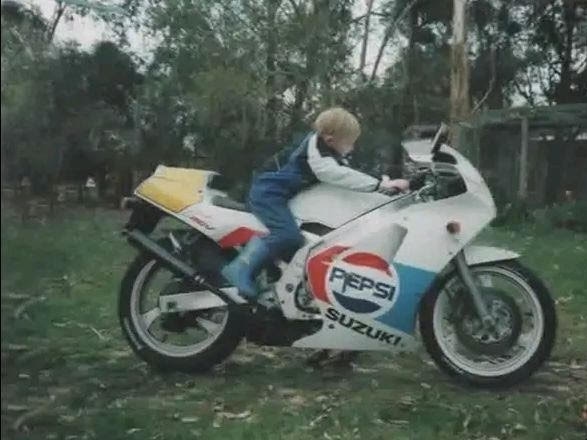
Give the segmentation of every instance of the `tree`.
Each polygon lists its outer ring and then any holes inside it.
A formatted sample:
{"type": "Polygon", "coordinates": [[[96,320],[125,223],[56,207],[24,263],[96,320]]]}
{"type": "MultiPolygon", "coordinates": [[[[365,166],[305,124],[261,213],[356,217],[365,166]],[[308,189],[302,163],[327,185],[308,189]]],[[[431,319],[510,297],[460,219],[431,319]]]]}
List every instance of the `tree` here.
{"type": "Polygon", "coordinates": [[[83,181],[90,174],[98,177],[105,163],[115,164],[114,157],[119,154],[120,146],[132,130],[132,115],[129,107],[140,78],[130,57],[110,43],[99,43],[92,53],[81,52],[76,46],[51,47],[45,39],[46,26],[30,28],[25,22],[12,20],[10,26],[3,26],[2,51],[2,150],[3,178],[18,179],[25,175],[31,178],[35,192],[51,193],[54,184],[63,178],[83,181]]]}
{"type": "Polygon", "coordinates": [[[472,41],[471,74],[470,83],[471,97],[474,104],[473,113],[484,108],[497,109],[509,106],[514,92],[514,81],[520,70],[524,68],[524,61],[520,55],[523,51],[523,25],[520,20],[526,10],[520,7],[512,7],[511,2],[479,0],[470,4],[471,11],[470,15],[473,29],[470,35],[472,41]]]}
{"type": "Polygon", "coordinates": [[[185,113],[190,115],[190,123],[173,122],[156,110],[156,102],[149,99],[141,104],[141,109],[165,125],[172,124],[177,135],[174,143],[178,158],[186,156],[182,146],[187,139],[196,140],[195,153],[202,166],[220,166],[222,170],[242,180],[246,178],[257,164],[284,143],[290,141],[296,131],[307,128],[307,116],[326,103],[334,103],[348,78],[350,51],[348,35],[352,27],[349,1],[317,1],[312,3],[289,0],[256,0],[247,1],[225,0],[217,3],[194,3],[188,8],[177,2],[145,2],[145,26],[162,37],[162,44],[155,52],[146,86],[176,102],[177,120],[183,122],[185,113]],[[226,162],[227,154],[240,160],[226,162]]]}
{"type": "MultiPolygon", "coordinates": [[[[525,24],[531,30],[526,56],[528,63],[523,75],[519,76],[517,84],[518,90],[530,103],[538,100],[534,84],[538,85],[540,92],[549,104],[587,103],[587,88],[585,84],[587,65],[587,37],[585,37],[585,9],[580,7],[581,2],[572,0],[545,0],[529,4],[529,12],[525,24]]],[[[572,143],[578,132],[571,129],[560,129],[555,131],[557,142],[557,148],[548,150],[548,166],[546,178],[546,202],[555,203],[559,195],[557,191],[561,186],[564,178],[563,171],[571,156],[572,150],[572,143]]]]}
{"type": "Polygon", "coordinates": [[[527,32],[528,38],[524,53],[525,67],[516,77],[516,89],[531,105],[542,99],[550,104],[576,103],[587,102],[587,88],[585,84],[587,65],[585,54],[587,50],[586,23],[586,10],[580,7],[582,2],[574,0],[543,0],[535,2],[528,2],[523,24],[527,32]]]}
{"type": "Polygon", "coordinates": [[[469,80],[469,63],[467,53],[467,43],[466,12],[467,0],[454,0],[453,5],[453,30],[451,54],[451,84],[450,107],[450,118],[452,126],[452,134],[454,140],[459,138],[456,136],[457,124],[468,119],[470,111],[469,80]]]}
{"type": "MultiPolygon", "coordinates": [[[[1,83],[2,117],[1,143],[2,159],[2,181],[20,177],[18,171],[11,165],[16,161],[17,151],[21,149],[30,150],[37,147],[30,139],[33,133],[41,137],[46,122],[45,111],[51,104],[47,91],[39,84],[45,73],[43,69],[47,56],[44,36],[46,24],[39,11],[27,8],[18,3],[3,1],[2,6],[2,36],[1,40],[2,62],[2,79],[1,83]]],[[[33,154],[19,160],[23,167],[30,167],[37,161],[33,154]]]]}
{"type": "Polygon", "coordinates": [[[95,0],[54,0],[54,11],[46,31],[46,37],[49,44],[53,41],[57,28],[64,18],[71,19],[76,15],[81,16],[89,15],[98,20],[107,20],[111,19],[112,14],[120,14],[121,10],[117,7],[113,5],[109,5],[95,0]]]}
{"type": "MultiPolygon", "coordinates": [[[[413,123],[435,123],[448,117],[454,122],[466,120],[472,103],[474,111],[508,105],[519,94],[527,97],[529,102],[585,102],[585,57],[580,54],[586,43],[576,2],[557,0],[507,2],[503,0],[395,0],[367,1],[367,14],[353,18],[354,0],[221,0],[217,2],[160,0],[123,0],[124,13],[87,0],[56,0],[56,15],[47,23],[41,20],[34,31],[15,26],[3,26],[2,53],[3,126],[9,128],[3,136],[3,156],[6,152],[32,163],[28,151],[51,142],[51,147],[31,156],[50,157],[59,165],[54,178],[72,178],[71,168],[83,161],[83,175],[92,170],[100,182],[123,162],[127,175],[132,159],[137,167],[150,169],[160,162],[218,169],[244,183],[260,162],[308,128],[308,123],[321,108],[334,104],[347,106],[362,118],[363,133],[359,158],[364,165],[376,166],[383,157],[397,168],[401,158],[400,133],[413,123]],[[90,53],[48,42],[65,16],[91,14],[121,32],[132,24],[160,41],[143,75],[138,74],[133,58],[121,49],[123,42],[98,44],[90,53]],[[370,75],[365,75],[370,29],[377,20],[384,30],[370,75]],[[394,47],[391,67],[382,68],[387,48],[394,47]],[[22,115],[28,105],[34,107],[28,114],[22,115]],[[33,129],[33,119],[40,121],[33,129]]],[[[19,9],[9,5],[2,17],[21,24],[19,9]]]]}

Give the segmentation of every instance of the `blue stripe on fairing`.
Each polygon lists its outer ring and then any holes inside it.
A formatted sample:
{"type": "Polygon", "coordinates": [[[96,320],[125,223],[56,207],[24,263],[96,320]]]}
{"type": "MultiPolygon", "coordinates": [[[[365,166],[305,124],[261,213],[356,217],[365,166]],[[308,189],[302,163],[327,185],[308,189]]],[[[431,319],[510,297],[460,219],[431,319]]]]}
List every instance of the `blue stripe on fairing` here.
{"type": "Polygon", "coordinates": [[[415,326],[415,320],[419,303],[421,298],[435,278],[437,274],[436,273],[401,264],[395,263],[393,265],[398,274],[400,291],[396,292],[397,298],[391,310],[380,316],[376,320],[390,326],[409,334],[413,333],[415,326]]]}

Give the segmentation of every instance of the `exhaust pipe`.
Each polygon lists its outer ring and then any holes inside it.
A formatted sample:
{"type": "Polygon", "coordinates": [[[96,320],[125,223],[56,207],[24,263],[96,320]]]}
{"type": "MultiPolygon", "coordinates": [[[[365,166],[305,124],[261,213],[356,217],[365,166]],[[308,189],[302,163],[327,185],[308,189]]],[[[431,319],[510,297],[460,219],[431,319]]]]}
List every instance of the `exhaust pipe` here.
{"type": "Polygon", "coordinates": [[[156,257],[177,274],[184,277],[196,286],[200,286],[210,291],[222,299],[228,305],[233,305],[245,304],[246,300],[237,294],[232,294],[222,290],[208,282],[204,277],[198,274],[195,268],[178,258],[148,236],[139,230],[134,229],[124,231],[130,244],[142,251],[146,251],[156,257]]]}

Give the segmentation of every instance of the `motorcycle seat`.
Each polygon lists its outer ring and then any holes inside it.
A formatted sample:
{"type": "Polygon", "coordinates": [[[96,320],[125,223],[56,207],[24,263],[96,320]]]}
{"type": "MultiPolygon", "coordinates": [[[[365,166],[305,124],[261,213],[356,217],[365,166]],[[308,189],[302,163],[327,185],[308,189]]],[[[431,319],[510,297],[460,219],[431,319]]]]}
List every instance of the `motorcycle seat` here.
{"type": "Polygon", "coordinates": [[[177,213],[185,209],[202,201],[203,196],[210,172],[203,170],[158,166],[154,173],[140,184],[134,193],[143,199],[145,199],[171,212],[177,213]]]}
{"type": "Polygon", "coordinates": [[[229,209],[245,212],[250,212],[246,204],[237,201],[227,196],[223,196],[217,195],[212,198],[211,203],[215,206],[217,206],[229,209]]]}

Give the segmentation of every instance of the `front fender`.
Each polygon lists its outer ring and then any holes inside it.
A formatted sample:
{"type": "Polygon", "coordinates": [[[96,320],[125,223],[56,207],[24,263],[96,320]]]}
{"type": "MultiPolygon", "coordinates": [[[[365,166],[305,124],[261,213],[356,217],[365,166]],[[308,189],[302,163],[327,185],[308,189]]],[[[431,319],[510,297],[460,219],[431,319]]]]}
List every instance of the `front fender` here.
{"type": "Polygon", "coordinates": [[[463,249],[466,261],[469,266],[485,263],[501,261],[512,260],[519,258],[521,256],[514,252],[504,249],[488,246],[469,245],[463,249]]]}

